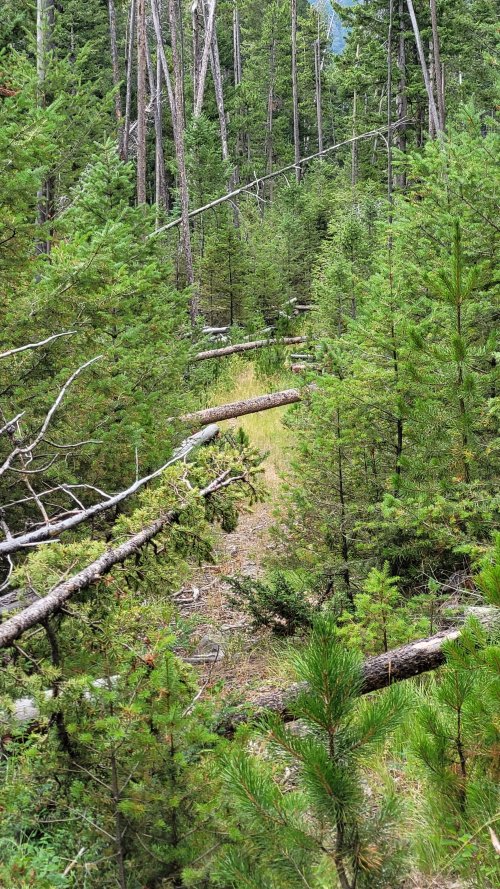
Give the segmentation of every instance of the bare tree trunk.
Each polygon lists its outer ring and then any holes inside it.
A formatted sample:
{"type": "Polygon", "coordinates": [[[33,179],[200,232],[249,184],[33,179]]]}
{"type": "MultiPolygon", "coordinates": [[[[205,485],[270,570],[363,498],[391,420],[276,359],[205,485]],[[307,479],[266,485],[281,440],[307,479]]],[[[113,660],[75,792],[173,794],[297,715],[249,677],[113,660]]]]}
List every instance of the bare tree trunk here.
{"type": "MultiPolygon", "coordinates": [[[[269,52],[269,82],[267,111],[266,130],[266,171],[268,174],[272,173],[273,167],[273,120],[274,98],[276,38],[273,36],[269,52]]],[[[269,200],[272,201],[273,195],[273,180],[269,180],[268,191],[269,200]]]]}
{"type": "Polygon", "coordinates": [[[322,115],[322,96],[321,73],[321,50],[319,30],[319,16],[318,18],[318,37],[314,44],[315,66],[315,98],[317,125],[318,147],[320,153],[323,149],[323,138],[322,115]]]}
{"type": "Polygon", "coordinates": [[[439,120],[426,61],[418,24],[412,0],[406,0],[407,5],[410,16],[420,63],[428,98],[429,107],[429,111],[434,129],[438,134],[440,131],[439,120]]]}
{"type": "Polygon", "coordinates": [[[115,116],[119,130],[120,137],[121,136],[120,129],[122,121],[121,95],[120,92],[120,76],[117,40],[116,10],[114,0],[108,0],[108,8],[110,32],[110,42],[112,69],[113,86],[115,90],[114,99],[115,116]]]}
{"type": "MultiPolygon", "coordinates": [[[[432,93],[435,94],[435,83],[434,60],[432,38],[429,42],[428,63],[429,76],[432,93]]],[[[436,136],[437,132],[433,119],[430,104],[428,107],[428,130],[429,138],[433,138],[436,136]]]]}
{"type": "Polygon", "coordinates": [[[146,203],[146,73],[147,65],[146,42],[146,23],[145,0],[137,0],[137,123],[137,204],[146,203]]]}
{"type": "Polygon", "coordinates": [[[162,123],[161,93],[162,89],[162,78],[161,61],[157,50],[156,71],[153,65],[149,42],[149,37],[146,31],[146,57],[149,85],[150,101],[153,107],[155,131],[155,202],[157,210],[156,228],[159,224],[159,210],[166,207],[167,202],[164,159],[162,123]]]}
{"type": "Polygon", "coordinates": [[[292,63],[292,85],[293,119],[294,153],[296,182],[300,184],[301,178],[300,155],[300,131],[299,122],[298,99],[297,59],[297,0],[291,0],[291,41],[292,63]]]}
{"type": "MultiPolygon", "coordinates": [[[[406,55],[405,34],[404,11],[404,0],[399,0],[398,12],[399,18],[398,56],[397,61],[399,72],[399,78],[397,98],[396,102],[397,108],[397,116],[398,126],[396,132],[396,143],[399,150],[405,153],[407,144],[406,133],[406,126],[401,123],[407,116],[406,72],[406,55]]],[[[397,186],[403,190],[406,186],[406,173],[403,171],[397,175],[396,180],[397,186]]]]}
{"type": "Polygon", "coordinates": [[[234,2],[233,13],[233,45],[234,67],[234,81],[236,87],[242,82],[242,65],[241,56],[240,31],[239,12],[237,2],[234,2]]]}
{"type": "MultiPolygon", "coordinates": [[[[212,37],[212,42],[210,58],[213,81],[219,120],[219,126],[221,141],[221,151],[223,160],[228,161],[229,157],[227,126],[224,103],[223,87],[216,27],[216,23],[214,22],[212,37]]],[[[231,178],[231,184],[234,180],[231,178]]]]}
{"type": "Polygon", "coordinates": [[[155,115],[156,146],[155,149],[155,201],[157,208],[157,220],[158,218],[158,210],[163,208],[168,210],[168,195],[166,183],[163,138],[162,81],[162,70],[160,54],[157,46],[156,59],[156,92],[155,115]]]}
{"type": "MultiPolygon", "coordinates": [[[[43,107],[50,103],[50,98],[47,93],[46,86],[48,55],[53,49],[53,36],[55,17],[55,9],[54,0],[37,0],[37,64],[38,98],[39,104],[43,107]]],[[[53,173],[49,173],[39,188],[37,196],[37,225],[45,226],[54,218],[54,197],[55,185],[53,173]]],[[[36,250],[38,254],[50,254],[50,235],[43,240],[37,241],[36,250]]]]}
{"type": "Polygon", "coordinates": [[[183,95],[183,75],[178,40],[178,0],[169,0],[168,5],[171,36],[173,65],[173,121],[174,139],[178,171],[181,209],[181,222],[182,246],[184,257],[186,282],[190,286],[194,286],[190,302],[190,316],[192,325],[195,326],[199,312],[199,297],[194,285],[194,271],[189,220],[189,195],[187,173],[185,159],[184,130],[183,95]]]}
{"type": "Polygon", "coordinates": [[[295,345],[307,342],[307,337],[303,336],[285,337],[281,339],[275,339],[261,340],[237,344],[216,349],[203,351],[196,354],[193,359],[195,361],[200,361],[227,356],[228,355],[237,354],[257,349],[269,347],[275,345],[295,345]]]}
{"type": "Polygon", "coordinates": [[[209,0],[209,4],[208,13],[206,19],[205,38],[200,67],[198,86],[194,106],[194,114],[196,118],[201,114],[203,103],[208,65],[212,47],[212,41],[215,17],[216,0],[209,0]]]}
{"type": "Polygon", "coordinates": [[[168,65],[165,54],[163,44],[163,39],[158,0],[150,0],[152,14],[157,45],[157,51],[159,58],[160,66],[164,76],[172,119],[174,123],[175,107],[174,97],[168,65]]]}
{"type": "MultiPolygon", "coordinates": [[[[361,696],[436,669],[443,665],[446,661],[444,650],[446,644],[455,641],[460,635],[460,629],[453,629],[438,633],[427,638],[421,639],[366,659],[362,665],[362,683],[360,691],[361,696]]],[[[307,690],[307,684],[302,682],[268,692],[253,697],[252,706],[253,718],[257,718],[269,710],[280,715],[286,721],[294,721],[296,717],[293,707],[293,702],[297,696],[307,690]]],[[[239,712],[234,710],[230,716],[222,719],[217,728],[217,733],[231,737],[238,726],[249,721],[248,703],[239,712]]]]}
{"type": "MultiPolygon", "coordinates": [[[[392,47],[394,7],[394,0],[389,0],[389,15],[387,57],[387,140],[387,182],[389,209],[389,222],[392,223],[393,209],[393,181],[392,158],[393,137],[392,132],[392,47]]],[[[390,250],[392,250],[392,232],[390,235],[390,250]]]]}
{"type": "MultiPolygon", "coordinates": [[[[351,183],[353,187],[356,185],[358,172],[358,148],[356,139],[357,119],[357,90],[355,87],[353,95],[352,127],[352,139],[353,137],[351,153],[351,183]]],[[[356,48],[356,69],[359,58],[360,50],[359,42],[356,48]]]]}
{"type": "Polygon", "coordinates": [[[122,131],[121,158],[126,161],[128,158],[128,147],[131,116],[132,80],[133,59],[135,42],[136,18],[136,0],[131,0],[129,14],[128,23],[126,73],[125,123],[122,131]]]}
{"type": "Polygon", "coordinates": [[[192,23],[192,58],[193,102],[193,108],[195,103],[198,89],[199,81],[201,57],[200,54],[200,27],[199,0],[194,0],[191,7],[192,23]]]}
{"type": "Polygon", "coordinates": [[[440,48],[439,33],[437,19],[437,15],[436,0],[430,0],[430,4],[432,29],[433,56],[434,60],[437,101],[440,129],[443,133],[445,129],[445,105],[443,76],[440,53],[440,48]]]}

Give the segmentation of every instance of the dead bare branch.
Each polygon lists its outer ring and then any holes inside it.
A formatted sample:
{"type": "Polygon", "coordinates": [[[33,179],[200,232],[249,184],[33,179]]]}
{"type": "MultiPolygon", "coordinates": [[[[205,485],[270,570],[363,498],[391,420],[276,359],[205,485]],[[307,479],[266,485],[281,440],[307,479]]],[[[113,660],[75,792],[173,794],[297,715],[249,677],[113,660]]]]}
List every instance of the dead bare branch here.
{"type": "Polygon", "coordinates": [[[61,337],[73,335],[77,332],[75,331],[67,331],[52,335],[45,339],[44,340],[33,343],[26,344],[22,346],[13,348],[2,353],[0,353],[0,360],[1,360],[14,354],[41,347],[61,337]]]}

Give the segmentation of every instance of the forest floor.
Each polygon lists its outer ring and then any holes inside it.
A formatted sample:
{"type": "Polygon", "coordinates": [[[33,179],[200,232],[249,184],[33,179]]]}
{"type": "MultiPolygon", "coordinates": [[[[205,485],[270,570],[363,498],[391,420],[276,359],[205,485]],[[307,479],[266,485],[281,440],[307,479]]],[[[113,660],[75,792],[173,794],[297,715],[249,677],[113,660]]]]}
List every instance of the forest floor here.
{"type": "MultiPolygon", "coordinates": [[[[253,631],[250,618],[230,604],[231,588],[225,577],[235,575],[261,577],[265,572],[265,566],[275,546],[271,539],[270,530],[274,522],[281,476],[289,462],[286,452],[287,432],[281,421],[286,408],[248,416],[220,424],[222,430],[242,427],[249,436],[251,445],[267,455],[263,466],[267,496],[265,500],[250,507],[240,515],[237,528],[230,534],[217,529],[214,549],[215,563],[203,565],[195,571],[179,596],[181,618],[193,621],[195,628],[191,638],[196,646],[193,653],[209,691],[210,687],[224,687],[225,694],[237,693],[240,698],[245,687],[244,697],[251,701],[252,691],[271,683],[277,672],[277,644],[266,631],[253,631]]],[[[248,398],[266,391],[283,388],[282,382],[277,379],[271,381],[258,378],[253,363],[236,361],[231,383],[221,384],[212,394],[213,404],[248,398]]]]}
{"type": "MultiPolygon", "coordinates": [[[[215,530],[214,563],[201,565],[192,575],[178,597],[181,618],[193,626],[190,635],[190,652],[199,672],[205,695],[223,693],[225,699],[251,703],[253,696],[264,689],[281,685],[284,677],[284,643],[272,637],[268,631],[255,630],[248,616],[230,604],[231,588],[227,578],[237,574],[258,578],[263,577],[277,544],[271,534],[280,498],[281,480],[290,464],[289,437],[282,420],[287,407],[241,418],[221,424],[222,429],[243,427],[252,445],[268,455],[264,464],[267,498],[249,508],[240,515],[237,527],[232,533],[215,530]]],[[[254,365],[247,362],[235,362],[232,382],[217,388],[212,396],[213,404],[252,397],[265,391],[282,388],[283,380],[265,381],[257,376],[254,365]]],[[[400,889],[473,889],[444,875],[429,877],[414,870],[400,885],[400,889]]],[[[395,776],[405,787],[404,792],[411,797],[413,788],[405,784],[403,775],[395,776]]]]}

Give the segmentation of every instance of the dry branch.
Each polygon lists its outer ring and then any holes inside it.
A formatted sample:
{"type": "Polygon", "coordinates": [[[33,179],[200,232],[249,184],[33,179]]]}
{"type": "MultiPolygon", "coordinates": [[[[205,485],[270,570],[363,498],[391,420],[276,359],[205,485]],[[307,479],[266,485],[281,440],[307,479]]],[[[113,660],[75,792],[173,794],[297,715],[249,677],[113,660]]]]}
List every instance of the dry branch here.
{"type": "Polygon", "coordinates": [[[193,357],[193,361],[202,361],[214,358],[217,358],[275,345],[293,345],[307,342],[307,337],[303,336],[297,336],[295,337],[286,337],[279,339],[266,339],[236,344],[212,350],[201,351],[193,357]]]}
{"type": "MultiPolygon", "coordinates": [[[[12,536],[0,542],[0,556],[6,556],[22,549],[27,546],[45,542],[111,508],[137,492],[142,487],[159,476],[173,463],[188,456],[191,451],[200,445],[216,437],[219,431],[216,425],[211,425],[208,429],[204,429],[187,439],[175,450],[173,455],[163,466],[146,476],[137,480],[126,489],[87,508],[79,511],[63,519],[57,520],[34,530],[18,536],[12,536]]],[[[64,485],[60,489],[64,491],[64,485]]]]}
{"type": "Polygon", "coordinates": [[[264,395],[241,401],[230,403],[209,408],[185,415],[180,418],[182,422],[191,426],[201,426],[246,415],[300,402],[302,397],[298,389],[294,388],[264,395]]]}
{"type": "MultiPolygon", "coordinates": [[[[55,586],[47,595],[25,608],[18,614],[10,618],[0,626],[0,648],[8,646],[27,630],[44,620],[59,609],[71,596],[86,589],[98,581],[116,565],[122,563],[135,554],[169,525],[177,520],[182,507],[162,514],[154,521],[119,546],[106,552],[72,577],[55,586]]],[[[235,482],[243,480],[243,476],[230,477],[227,471],[198,492],[200,497],[205,498],[235,482]]]]}
{"type": "Polygon", "coordinates": [[[7,350],[6,352],[0,353],[0,360],[15,354],[25,351],[41,347],[61,337],[74,335],[77,331],[67,331],[52,335],[43,340],[7,350]]]}

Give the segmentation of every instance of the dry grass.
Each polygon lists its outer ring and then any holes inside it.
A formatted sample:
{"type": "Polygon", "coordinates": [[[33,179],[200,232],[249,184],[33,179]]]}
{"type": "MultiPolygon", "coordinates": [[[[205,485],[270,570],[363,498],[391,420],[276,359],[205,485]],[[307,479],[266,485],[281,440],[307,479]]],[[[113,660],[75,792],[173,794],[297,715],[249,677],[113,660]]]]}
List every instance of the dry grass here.
{"type": "MultiPolygon", "coordinates": [[[[286,406],[220,423],[222,429],[227,428],[236,429],[241,426],[250,438],[251,445],[263,452],[270,452],[265,464],[265,478],[272,497],[277,494],[281,475],[288,465],[287,452],[289,439],[287,431],[282,422],[282,417],[288,409],[286,406]]],[[[233,359],[231,367],[231,380],[212,390],[210,401],[210,405],[214,405],[247,399],[271,391],[277,391],[290,385],[287,380],[274,377],[270,380],[257,378],[254,365],[240,359],[233,359]]]]}

